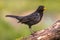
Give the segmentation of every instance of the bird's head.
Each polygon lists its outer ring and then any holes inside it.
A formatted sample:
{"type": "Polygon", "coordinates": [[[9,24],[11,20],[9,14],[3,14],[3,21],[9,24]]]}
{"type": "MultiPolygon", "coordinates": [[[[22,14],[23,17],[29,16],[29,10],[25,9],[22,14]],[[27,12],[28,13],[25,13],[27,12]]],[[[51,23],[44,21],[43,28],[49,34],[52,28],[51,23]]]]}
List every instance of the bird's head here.
{"type": "Polygon", "coordinates": [[[41,6],[38,7],[37,11],[39,12],[43,12],[45,9],[45,7],[41,5],[41,6]]]}

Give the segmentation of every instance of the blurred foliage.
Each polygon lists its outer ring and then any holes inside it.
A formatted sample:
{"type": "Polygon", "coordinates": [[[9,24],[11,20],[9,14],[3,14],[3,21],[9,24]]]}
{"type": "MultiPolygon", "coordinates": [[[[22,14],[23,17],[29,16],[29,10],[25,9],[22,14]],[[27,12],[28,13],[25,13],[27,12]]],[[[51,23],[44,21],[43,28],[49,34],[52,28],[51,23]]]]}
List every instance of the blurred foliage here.
{"type": "Polygon", "coordinates": [[[16,33],[13,29],[11,25],[10,27],[10,24],[1,19],[0,20],[0,40],[14,40],[15,37],[16,39],[16,33]],[[12,35],[13,35],[13,36],[12,37],[12,35]]]}
{"type": "MultiPolygon", "coordinates": [[[[19,14],[22,14],[23,12],[27,12],[28,11],[30,12],[36,10],[38,6],[43,5],[46,7],[46,11],[44,12],[44,16],[42,20],[42,22],[34,26],[32,28],[34,31],[40,30],[45,28],[52,24],[52,23],[54,23],[55,20],[60,19],[59,17],[60,17],[60,0],[0,0],[0,40],[19,40],[25,36],[26,36],[30,34],[30,32],[28,26],[27,25],[21,24],[19,26],[16,26],[17,30],[14,28],[15,27],[15,24],[14,25],[12,25],[13,23],[17,23],[15,22],[11,19],[13,22],[10,21],[10,20],[6,19],[5,15],[7,15],[7,14],[18,14],[19,15],[19,14]],[[48,20],[48,21],[47,21],[48,20]],[[9,21],[10,21],[10,22],[9,21]],[[13,27],[14,26],[14,27],[13,27]]],[[[25,13],[26,15],[27,13],[25,13]]],[[[16,24],[17,25],[17,24],[16,24]]]]}

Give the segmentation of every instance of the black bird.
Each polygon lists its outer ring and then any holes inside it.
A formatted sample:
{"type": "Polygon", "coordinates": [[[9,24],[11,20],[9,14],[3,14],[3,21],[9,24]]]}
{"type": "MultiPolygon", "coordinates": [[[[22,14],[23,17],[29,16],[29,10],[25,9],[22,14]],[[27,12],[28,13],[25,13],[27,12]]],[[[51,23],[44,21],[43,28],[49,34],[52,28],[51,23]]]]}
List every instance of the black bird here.
{"type": "Polygon", "coordinates": [[[30,29],[31,27],[31,26],[36,24],[40,22],[43,16],[44,6],[39,6],[37,10],[31,14],[26,16],[20,16],[10,15],[6,15],[6,17],[10,17],[15,18],[18,20],[18,23],[23,23],[28,25],[30,29]]]}

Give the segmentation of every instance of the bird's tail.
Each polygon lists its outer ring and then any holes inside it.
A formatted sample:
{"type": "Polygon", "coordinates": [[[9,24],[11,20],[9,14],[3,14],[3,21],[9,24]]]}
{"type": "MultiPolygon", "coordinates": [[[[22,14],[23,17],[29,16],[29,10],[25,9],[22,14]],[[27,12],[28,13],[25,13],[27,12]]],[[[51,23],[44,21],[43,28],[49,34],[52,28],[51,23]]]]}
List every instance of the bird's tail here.
{"type": "Polygon", "coordinates": [[[10,17],[15,18],[19,20],[22,18],[20,16],[10,15],[6,15],[6,17],[10,17]]]}

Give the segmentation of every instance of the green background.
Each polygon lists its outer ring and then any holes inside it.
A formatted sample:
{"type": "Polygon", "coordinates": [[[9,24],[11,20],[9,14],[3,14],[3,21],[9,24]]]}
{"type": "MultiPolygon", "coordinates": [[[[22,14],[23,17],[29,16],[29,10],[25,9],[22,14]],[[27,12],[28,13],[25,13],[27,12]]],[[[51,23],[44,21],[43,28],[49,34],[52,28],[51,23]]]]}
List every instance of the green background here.
{"type": "Polygon", "coordinates": [[[33,12],[39,7],[37,6],[44,5],[46,9],[46,11],[45,9],[43,18],[40,23],[36,24],[37,25],[32,26],[32,30],[35,31],[41,30],[51,26],[54,22],[60,19],[60,0],[0,0],[0,40],[20,40],[24,37],[26,37],[31,34],[30,30],[29,30],[28,26],[20,23],[21,24],[18,24],[16,19],[4,17],[8,14],[11,15],[9,14],[14,15],[28,15],[28,14],[33,12]]]}

